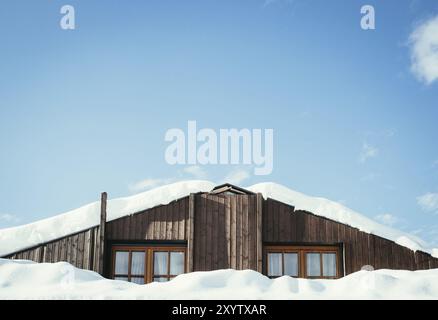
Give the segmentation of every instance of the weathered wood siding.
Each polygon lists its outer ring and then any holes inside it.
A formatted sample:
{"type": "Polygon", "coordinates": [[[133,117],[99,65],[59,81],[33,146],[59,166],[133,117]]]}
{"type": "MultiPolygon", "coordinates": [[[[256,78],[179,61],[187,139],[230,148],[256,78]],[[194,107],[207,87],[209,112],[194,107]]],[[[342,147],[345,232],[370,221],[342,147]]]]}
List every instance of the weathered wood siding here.
{"type": "Polygon", "coordinates": [[[108,222],[106,224],[106,240],[115,241],[130,241],[159,240],[173,241],[176,240],[187,240],[189,233],[189,225],[188,221],[189,215],[189,197],[185,197],[165,205],[159,206],[108,222]]]}
{"type": "Polygon", "coordinates": [[[392,241],[360,231],[356,228],[339,223],[326,218],[317,216],[309,212],[298,210],[294,211],[294,207],[285,204],[268,198],[263,205],[263,243],[302,244],[343,244],[345,260],[345,273],[349,274],[358,271],[365,265],[371,265],[376,269],[386,268],[412,270],[438,268],[438,259],[432,257],[428,254],[419,251],[415,252],[392,241]]]}
{"type": "Polygon", "coordinates": [[[205,194],[198,194],[195,199],[194,240],[194,258],[193,265],[194,271],[204,271],[228,268],[261,270],[261,247],[257,245],[261,240],[261,219],[257,219],[261,206],[257,207],[257,195],[229,195],[221,194],[217,195],[205,194]]]}
{"type": "Polygon", "coordinates": [[[98,271],[100,265],[98,252],[95,249],[95,245],[99,238],[99,227],[95,227],[90,229],[31,248],[19,252],[5,257],[5,258],[16,259],[24,259],[42,263],[47,262],[53,263],[54,262],[66,261],[79,268],[98,271]]]}

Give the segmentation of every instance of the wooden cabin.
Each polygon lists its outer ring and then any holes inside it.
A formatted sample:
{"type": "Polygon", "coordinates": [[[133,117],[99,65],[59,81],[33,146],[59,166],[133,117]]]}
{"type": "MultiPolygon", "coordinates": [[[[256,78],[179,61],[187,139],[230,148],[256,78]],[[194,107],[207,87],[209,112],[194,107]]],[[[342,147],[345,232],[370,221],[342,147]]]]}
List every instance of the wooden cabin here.
{"type": "Polygon", "coordinates": [[[273,199],[265,199],[259,194],[226,183],[209,192],[192,194],[169,203],[111,221],[106,221],[106,192],[101,195],[101,225],[65,237],[11,254],[5,258],[32,260],[38,262],[51,262],[66,261],[79,268],[93,270],[108,278],[124,280],[142,284],[154,281],[167,281],[182,273],[196,271],[206,271],[220,269],[253,269],[272,278],[284,275],[303,278],[339,278],[360,270],[365,266],[371,266],[375,269],[387,268],[413,270],[438,268],[438,259],[424,252],[413,251],[390,240],[360,231],[356,228],[307,212],[273,199]]]}

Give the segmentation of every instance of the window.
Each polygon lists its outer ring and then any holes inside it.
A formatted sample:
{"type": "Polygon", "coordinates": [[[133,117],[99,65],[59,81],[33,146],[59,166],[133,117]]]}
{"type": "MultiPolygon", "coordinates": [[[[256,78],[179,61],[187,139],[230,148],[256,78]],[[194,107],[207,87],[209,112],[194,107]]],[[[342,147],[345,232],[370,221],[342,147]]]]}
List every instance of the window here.
{"type": "Polygon", "coordinates": [[[115,262],[114,279],[119,280],[123,280],[133,282],[140,284],[144,284],[145,266],[145,251],[115,251],[115,262]]]}
{"type": "Polygon", "coordinates": [[[163,282],[168,281],[180,274],[184,273],[184,267],[185,257],[184,252],[178,251],[155,251],[154,253],[153,282],[163,282]]]}
{"type": "Polygon", "coordinates": [[[272,278],[279,277],[279,276],[288,275],[294,277],[298,277],[298,253],[284,252],[280,252],[278,253],[268,253],[268,276],[272,278]]]}
{"type": "Polygon", "coordinates": [[[185,247],[176,247],[138,246],[126,247],[128,246],[113,246],[112,251],[113,262],[112,275],[113,279],[118,280],[122,280],[142,284],[154,281],[161,282],[168,281],[185,272],[185,247]]]}
{"type": "Polygon", "coordinates": [[[323,278],[334,279],[340,277],[339,261],[340,256],[338,247],[324,246],[270,246],[266,248],[267,274],[269,278],[274,278],[286,275],[288,276],[306,278],[323,278]]]}

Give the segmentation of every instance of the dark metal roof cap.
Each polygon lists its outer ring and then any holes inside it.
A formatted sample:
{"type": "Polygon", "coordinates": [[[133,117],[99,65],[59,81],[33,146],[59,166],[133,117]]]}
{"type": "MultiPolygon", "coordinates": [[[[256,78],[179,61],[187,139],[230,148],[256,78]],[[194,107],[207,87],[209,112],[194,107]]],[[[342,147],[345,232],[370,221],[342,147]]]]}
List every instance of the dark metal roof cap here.
{"type": "Polygon", "coordinates": [[[231,184],[230,183],[226,183],[215,187],[210,193],[211,194],[219,194],[227,192],[244,195],[255,195],[255,193],[251,191],[247,190],[231,184]]]}

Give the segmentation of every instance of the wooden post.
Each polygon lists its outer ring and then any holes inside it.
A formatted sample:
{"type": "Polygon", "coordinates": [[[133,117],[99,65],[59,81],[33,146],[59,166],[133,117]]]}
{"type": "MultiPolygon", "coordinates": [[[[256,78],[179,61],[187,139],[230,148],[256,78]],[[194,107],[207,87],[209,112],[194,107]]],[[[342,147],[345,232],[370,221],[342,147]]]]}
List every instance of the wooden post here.
{"type": "Polygon", "coordinates": [[[191,193],[189,197],[189,220],[188,237],[187,264],[187,272],[193,272],[194,249],[194,233],[195,205],[195,194],[191,193]]]}
{"type": "Polygon", "coordinates": [[[107,215],[107,194],[108,193],[104,192],[101,195],[101,205],[100,218],[99,237],[98,242],[99,240],[98,262],[98,273],[102,275],[103,275],[104,260],[105,246],[105,227],[107,215]]]}
{"type": "Polygon", "coordinates": [[[262,227],[263,219],[262,221],[263,211],[263,197],[261,193],[257,193],[256,217],[257,222],[257,232],[256,236],[257,246],[257,271],[262,274],[263,268],[263,238],[262,227]]]}

